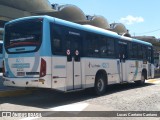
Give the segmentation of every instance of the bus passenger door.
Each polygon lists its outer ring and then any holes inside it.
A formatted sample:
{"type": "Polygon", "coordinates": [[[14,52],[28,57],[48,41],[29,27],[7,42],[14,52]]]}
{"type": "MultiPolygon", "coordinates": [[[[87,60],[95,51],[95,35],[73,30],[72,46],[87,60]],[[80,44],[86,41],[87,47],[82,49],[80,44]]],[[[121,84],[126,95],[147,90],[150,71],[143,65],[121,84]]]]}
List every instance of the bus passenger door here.
{"type": "Polygon", "coordinates": [[[126,82],[127,82],[127,69],[126,71],[127,66],[126,62],[127,54],[127,43],[119,43],[119,64],[120,62],[119,67],[119,71],[120,81],[121,83],[126,82]]]}
{"type": "Polygon", "coordinates": [[[68,38],[66,42],[67,50],[66,48],[67,62],[67,79],[66,83],[67,91],[71,90],[80,89],[82,88],[81,72],[81,50],[82,52],[81,48],[82,48],[81,42],[81,38],[78,36],[71,36],[73,37],[69,37],[69,40],[68,38]]]}

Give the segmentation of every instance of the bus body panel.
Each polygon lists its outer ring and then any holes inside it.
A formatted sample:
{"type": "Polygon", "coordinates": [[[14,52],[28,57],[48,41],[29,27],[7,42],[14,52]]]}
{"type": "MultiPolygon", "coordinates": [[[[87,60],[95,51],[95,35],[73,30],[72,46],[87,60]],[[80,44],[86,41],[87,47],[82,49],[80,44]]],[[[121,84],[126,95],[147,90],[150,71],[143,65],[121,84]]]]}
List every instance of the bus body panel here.
{"type": "Polygon", "coordinates": [[[143,67],[142,65],[142,61],[134,60],[130,61],[132,60],[129,60],[127,65],[128,77],[128,81],[133,81],[140,80],[141,79],[141,75],[143,67]]]}
{"type": "Polygon", "coordinates": [[[113,84],[118,83],[120,82],[119,73],[119,68],[117,60],[118,61],[117,59],[98,59],[86,58],[85,63],[85,71],[86,85],[87,87],[91,86],[94,87],[95,79],[95,77],[98,71],[101,70],[105,70],[108,77],[108,84],[113,84]]]}
{"type": "Polygon", "coordinates": [[[27,87],[36,87],[47,88],[51,88],[51,67],[50,69],[51,63],[51,58],[49,57],[43,57],[37,56],[39,57],[22,57],[8,58],[8,59],[4,61],[6,66],[5,65],[7,72],[6,70],[4,80],[4,85],[9,86],[27,87]],[[41,58],[45,60],[47,64],[46,68],[46,76],[41,78],[40,75],[41,58]]]}
{"type": "MultiPolygon", "coordinates": [[[[24,44],[25,46],[19,46],[11,48],[6,47],[8,48],[6,49],[10,52],[8,55],[5,48],[4,61],[5,66],[4,81],[4,85],[9,86],[29,87],[34,87],[51,88],[51,52],[50,48],[48,44],[47,43],[46,45],[47,39],[49,43],[50,38],[48,35],[44,34],[50,30],[47,31],[48,26],[46,25],[48,25],[47,21],[44,20],[42,25],[44,30],[45,28],[46,30],[46,31],[42,31],[43,33],[42,37],[43,41],[42,42],[39,50],[34,52],[31,52],[30,51],[32,51],[33,47],[30,46],[31,43],[27,42],[24,44]],[[46,64],[46,70],[45,76],[41,77],[40,74],[42,64],[42,60],[44,60],[46,64]],[[21,52],[19,48],[21,48],[21,50],[25,50],[24,53],[20,53],[21,52]],[[18,53],[14,53],[16,52],[20,52],[18,53]],[[29,51],[30,52],[27,52],[25,51],[29,51]],[[25,44],[29,44],[27,45],[25,45],[25,44]]],[[[13,40],[11,41],[20,42],[18,41],[22,42],[19,44],[14,44],[12,45],[10,41],[11,47],[14,45],[21,45],[24,40],[26,39],[27,40],[32,37],[28,37],[22,36],[22,38],[12,38],[13,40]]],[[[14,24],[18,23],[14,21],[16,23],[14,24]]]]}
{"type": "Polygon", "coordinates": [[[66,65],[66,57],[62,57],[54,56],[56,57],[52,57],[52,88],[57,90],[66,91],[66,83],[67,85],[66,81],[67,77],[65,76],[67,76],[66,65]]]}
{"type": "Polygon", "coordinates": [[[21,54],[14,55],[12,54],[7,54],[6,52],[5,56],[4,61],[6,64],[6,69],[8,73],[9,71],[9,75],[6,75],[11,78],[18,77],[39,77],[39,73],[34,73],[36,74],[29,73],[29,72],[38,72],[40,68],[39,69],[40,61],[40,57],[39,52],[37,52],[33,54],[33,53],[27,55],[21,54]],[[28,72],[28,73],[24,73],[22,72],[28,72]]]}
{"type": "Polygon", "coordinates": [[[155,74],[155,68],[154,64],[151,64],[151,78],[154,78],[155,74]]]}

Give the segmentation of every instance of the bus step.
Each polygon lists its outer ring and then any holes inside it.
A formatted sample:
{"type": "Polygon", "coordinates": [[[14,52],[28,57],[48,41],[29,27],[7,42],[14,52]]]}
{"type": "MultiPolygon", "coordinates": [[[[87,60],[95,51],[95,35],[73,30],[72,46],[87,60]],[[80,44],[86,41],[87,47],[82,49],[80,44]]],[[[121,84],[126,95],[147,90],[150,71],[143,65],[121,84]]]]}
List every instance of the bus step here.
{"type": "Polygon", "coordinates": [[[129,82],[126,81],[124,81],[119,84],[125,84],[129,82]]]}
{"type": "Polygon", "coordinates": [[[66,91],[66,93],[73,92],[81,91],[85,89],[74,89],[66,91]]]}

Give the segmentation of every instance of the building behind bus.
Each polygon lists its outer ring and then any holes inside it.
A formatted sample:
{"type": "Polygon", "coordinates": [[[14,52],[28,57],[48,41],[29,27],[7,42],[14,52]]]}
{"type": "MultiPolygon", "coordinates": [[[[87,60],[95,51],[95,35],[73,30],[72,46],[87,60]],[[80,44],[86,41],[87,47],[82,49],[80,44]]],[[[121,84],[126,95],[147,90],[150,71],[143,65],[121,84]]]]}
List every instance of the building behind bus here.
{"type": "MultiPolygon", "coordinates": [[[[143,40],[149,42],[150,42],[154,45],[155,53],[155,66],[159,66],[160,64],[160,58],[159,60],[160,54],[160,46],[159,39],[158,39],[153,36],[131,36],[126,28],[123,24],[119,23],[113,23],[109,24],[107,20],[107,19],[102,16],[98,15],[91,16],[89,15],[85,15],[85,14],[81,9],[74,5],[60,5],[55,3],[53,4],[49,3],[49,1],[47,0],[36,0],[32,1],[26,0],[1,0],[0,3],[0,40],[4,39],[3,38],[3,32],[4,24],[9,21],[14,19],[23,17],[39,15],[47,15],[55,17],[69,21],[81,24],[87,24],[106,29],[116,32],[121,35],[124,35],[128,37],[131,37],[143,40]]],[[[155,67],[158,68],[159,71],[159,67],[155,67]]]]}

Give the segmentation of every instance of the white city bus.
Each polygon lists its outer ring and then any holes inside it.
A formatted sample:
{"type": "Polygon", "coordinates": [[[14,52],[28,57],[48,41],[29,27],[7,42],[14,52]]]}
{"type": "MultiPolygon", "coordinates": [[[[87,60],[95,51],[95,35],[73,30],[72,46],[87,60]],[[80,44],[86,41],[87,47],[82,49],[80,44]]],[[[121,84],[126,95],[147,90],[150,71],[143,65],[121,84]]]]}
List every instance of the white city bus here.
{"type": "Polygon", "coordinates": [[[152,44],[135,39],[117,35],[116,33],[105,30],[95,27],[87,25],[81,25],[59,19],[53,17],[45,16],[36,16],[32,17],[29,17],[17,19],[9,22],[5,25],[4,48],[4,71],[3,75],[4,85],[8,86],[29,87],[49,88],[66,92],[82,90],[88,88],[94,88],[95,93],[99,95],[103,94],[105,92],[107,85],[120,83],[124,83],[133,81],[139,84],[144,84],[146,79],[154,77],[153,50],[152,44]]]}

